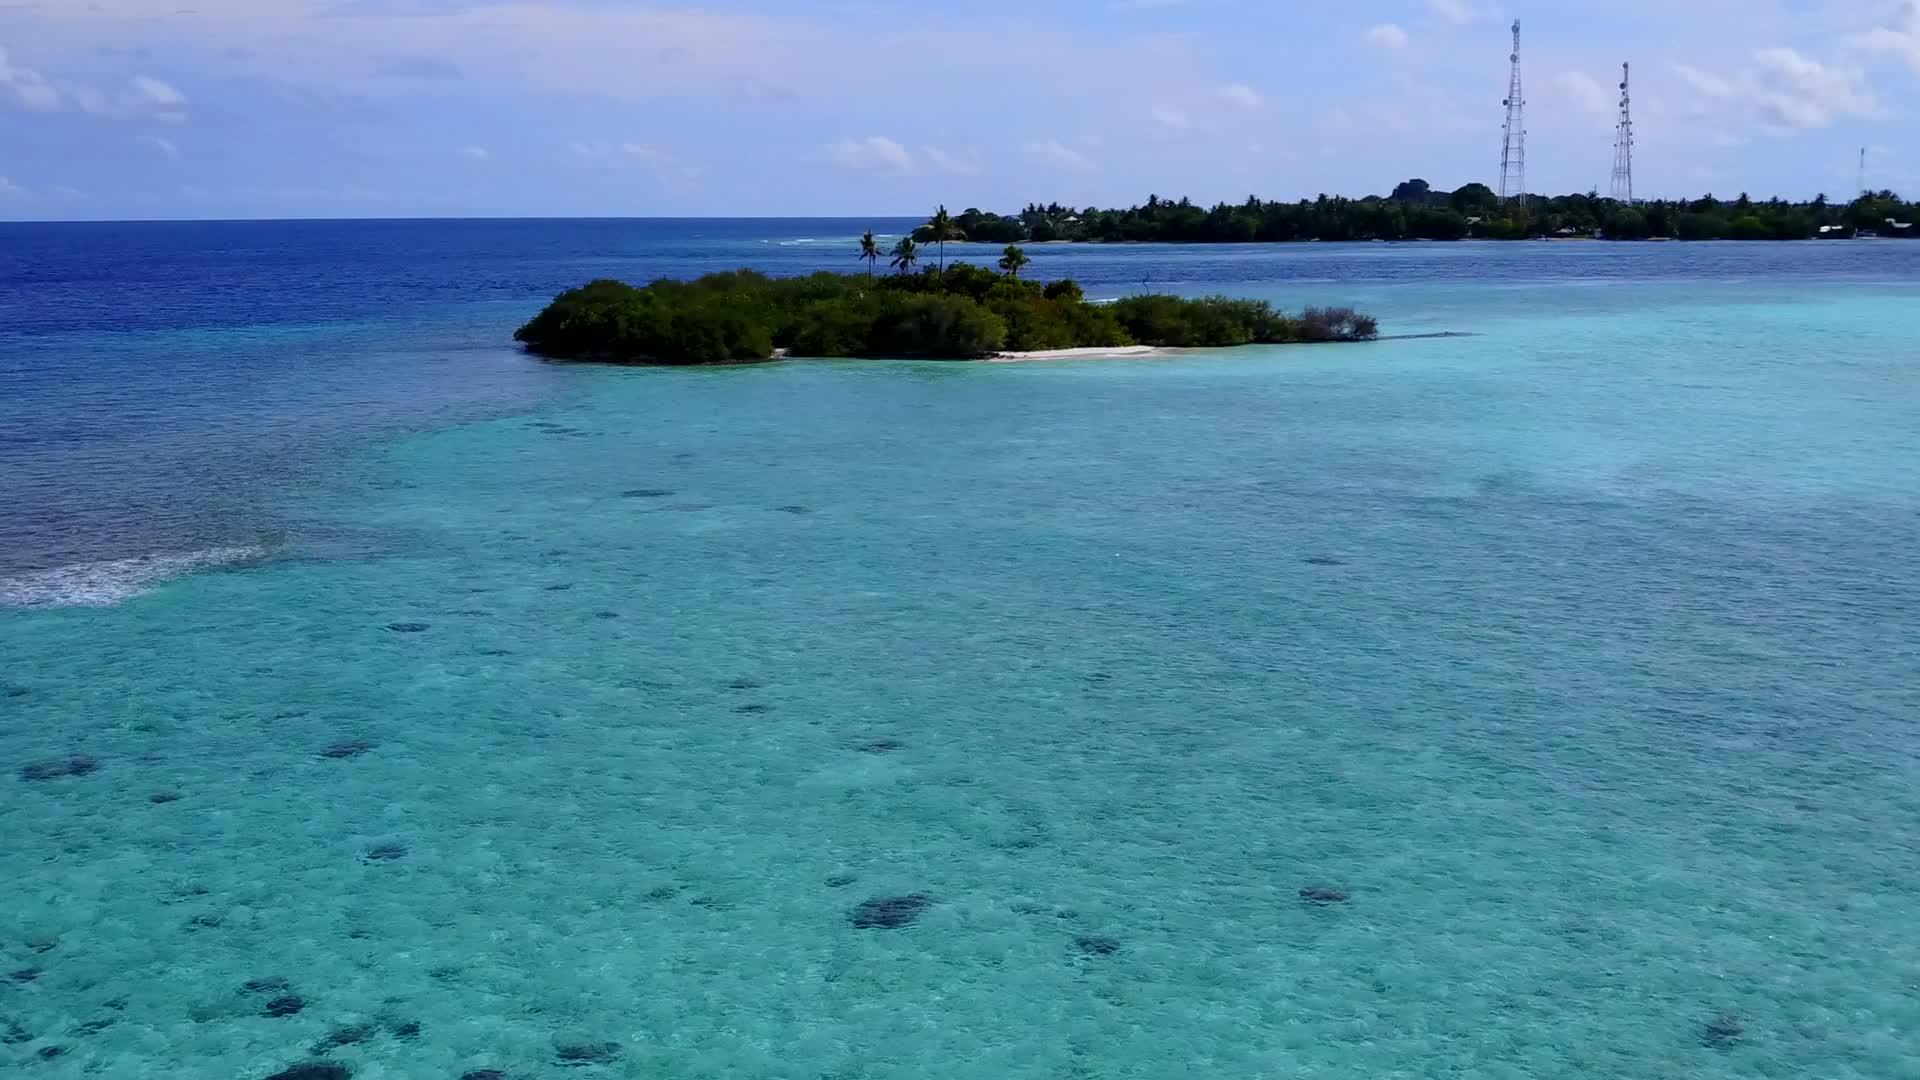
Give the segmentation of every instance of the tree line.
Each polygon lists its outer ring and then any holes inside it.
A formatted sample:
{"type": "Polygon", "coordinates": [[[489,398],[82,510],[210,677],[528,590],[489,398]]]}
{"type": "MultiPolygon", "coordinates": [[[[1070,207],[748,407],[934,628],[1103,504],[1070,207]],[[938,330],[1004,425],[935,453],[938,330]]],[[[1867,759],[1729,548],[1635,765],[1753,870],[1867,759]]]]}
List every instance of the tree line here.
{"type": "Polygon", "coordinates": [[[938,215],[911,238],[917,245],[955,240],[1008,244],[1061,241],[1215,243],[1405,240],[1523,239],[1574,236],[1624,240],[1792,240],[1872,235],[1920,239],[1920,228],[1899,226],[1920,220],[1920,205],[1905,202],[1892,191],[1865,192],[1851,202],[1837,203],[1822,195],[1809,202],[1758,201],[1743,193],[1733,199],[1649,200],[1626,203],[1593,192],[1504,202],[1485,184],[1472,183],[1451,192],[1437,191],[1417,178],[1398,185],[1390,195],[1354,199],[1324,195],[1295,202],[1266,201],[1250,196],[1244,203],[1203,207],[1185,198],[1174,201],[1151,195],[1145,204],[1119,209],[1031,204],[1017,214],[1003,215],[970,208],[956,216],[938,215]]]}

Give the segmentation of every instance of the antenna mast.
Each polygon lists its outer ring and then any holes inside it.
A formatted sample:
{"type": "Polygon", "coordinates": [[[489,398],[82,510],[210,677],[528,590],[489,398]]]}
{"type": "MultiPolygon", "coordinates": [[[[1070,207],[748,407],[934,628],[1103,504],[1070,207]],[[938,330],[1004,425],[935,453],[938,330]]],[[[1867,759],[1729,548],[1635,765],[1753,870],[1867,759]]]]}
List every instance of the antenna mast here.
{"type": "Polygon", "coordinates": [[[1862,147],[1859,154],[1859,166],[1857,186],[1858,197],[1864,198],[1868,192],[1867,183],[1867,148],[1862,147]]]}
{"type": "Polygon", "coordinates": [[[1630,65],[1623,62],[1618,126],[1616,130],[1615,153],[1611,193],[1615,200],[1631,205],[1634,201],[1632,152],[1634,143],[1633,125],[1630,108],[1630,65]]]}
{"type": "Polygon", "coordinates": [[[1516,19],[1512,26],[1513,44],[1510,56],[1511,68],[1509,92],[1503,103],[1506,109],[1499,195],[1503,204],[1513,199],[1523,209],[1526,201],[1525,174],[1525,145],[1524,102],[1520,49],[1521,22],[1516,19]]]}

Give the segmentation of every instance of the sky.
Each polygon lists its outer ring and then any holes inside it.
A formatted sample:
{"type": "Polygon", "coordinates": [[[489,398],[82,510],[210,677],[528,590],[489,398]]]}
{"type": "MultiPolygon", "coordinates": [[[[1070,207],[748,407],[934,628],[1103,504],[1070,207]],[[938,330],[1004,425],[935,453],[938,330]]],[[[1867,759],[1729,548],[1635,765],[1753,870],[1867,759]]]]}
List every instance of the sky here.
{"type": "Polygon", "coordinates": [[[1012,211],[1031,201],[1128,206],[1153,193],[1202,201],[1384,193],[1411,176],[1445,189],[1497,179],[1511,20],[1523,20],[1530,190],[1551,193],[1608,189],[1621,62],[1632,61],[1638,195],[1851,196],[1861,147],[1869,148],[1868,186],[1920,192],[1920,0],[1003,0],[859,2],[748,0],[0,0],[0,220],[448,216],[762,216],[922,214],[935,204],[1012,211]]]}

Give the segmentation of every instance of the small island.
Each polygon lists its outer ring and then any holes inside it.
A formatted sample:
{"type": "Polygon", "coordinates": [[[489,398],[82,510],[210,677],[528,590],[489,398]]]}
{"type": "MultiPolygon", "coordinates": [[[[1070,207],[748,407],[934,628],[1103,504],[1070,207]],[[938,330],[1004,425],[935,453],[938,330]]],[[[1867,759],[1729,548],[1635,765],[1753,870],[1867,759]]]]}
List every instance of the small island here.
{"type": "Polygon", "coordinates": [[[1310,308],[1297,315],[1283,314],[1264,301],[1214,297],[1190,299],[1166,295],[1136,295],[1105,303],[1089,301],[1073,280],[1035,282],[1019,276],[1030,260],[1017,245],[1006,248],[997,272],[961,262],[915,269],[922,261],[922,246],[907,237],[892,249],[892,274],[875,274],[874,265],[883,255],[870,232],[860,241],[865,273],[821,272],[798,278],[773,278],[748,270],[713,274],[691,281],[661,280],[642,286],[602,279],[563,293],[514,335],[532,353],[553,360],[666,365],[745,364],[779,357],[973,360],[1024,352],[1135,347],[1214,347],[1374,340],[1379,335],[1375,319],[1347,308],[1310,308]]]}

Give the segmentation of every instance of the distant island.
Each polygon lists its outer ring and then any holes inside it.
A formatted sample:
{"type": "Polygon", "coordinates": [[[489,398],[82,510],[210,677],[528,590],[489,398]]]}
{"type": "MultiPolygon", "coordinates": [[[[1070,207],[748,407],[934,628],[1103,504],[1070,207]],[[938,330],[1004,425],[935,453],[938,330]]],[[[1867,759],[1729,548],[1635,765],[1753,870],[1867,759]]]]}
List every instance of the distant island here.
{"type": "MultiPolygon", "coordinates": [[[[1150,196],[1146,204],[1120,210],[1032,204],[1016,215],[1001,215],[970,208],[953,218],[954,239],[1001,244],[1071,241],[1110,242],[1238,243],[1567,238],[1622,240],[1790,240],[1878,236],[1920,239],[1920,205],[1905,203],[1892,191],[1869,192],[1849,203],[1830,203],[1824,195],[1810,202],[1756,201],[1743,194],[1729,202],[1710,196],[1688,201],[1647,200],[1625,203],[1591,193],[1503,202],[1486,184],[1472,183],[1451,192],[1438,191],[1416,178],[1398,185],[1390,195],[1355,199],[1325,196],[1296,202],[1249,200],[1204,208],[1184,198],[1174,202],[1150,196]]],[[[915,232],[915,239],[925,243],[936,239],[930,224],[915,232]]]]}
{"type": "MultiPolygon", "coordinates": [[[[875,264],[885,256],[870,231],[861,241],[859,256],[869,264],[864,274],[820,273],[782,280],[745,270],[710,275],[691,281],[659,280],[642,287],[603,279],[563,293],[514,335],[532,353],[555,360],[677,365],[747,363],[780,357],[978,359],[1013,353],[1132,347],[1213,347],[1373,340],[1379,334],[1375,319],[1346,308],[1309,308],[1297,316],[1281,313],[1265,302],[1221,297],[1190,299],[1164,295],[1134,295],[1108,303],[1090,302],[1071,279],[1040,283],[1019,276],[1030,260],[1017,245],[1005,249],[997,272],[964,263],[922,267],[923,247],[907,237],[891,249],[891,274],[875,274],[875,264]]],[[[952,224],[943,211],[934,218],[936,234],[952,224]]]]}

